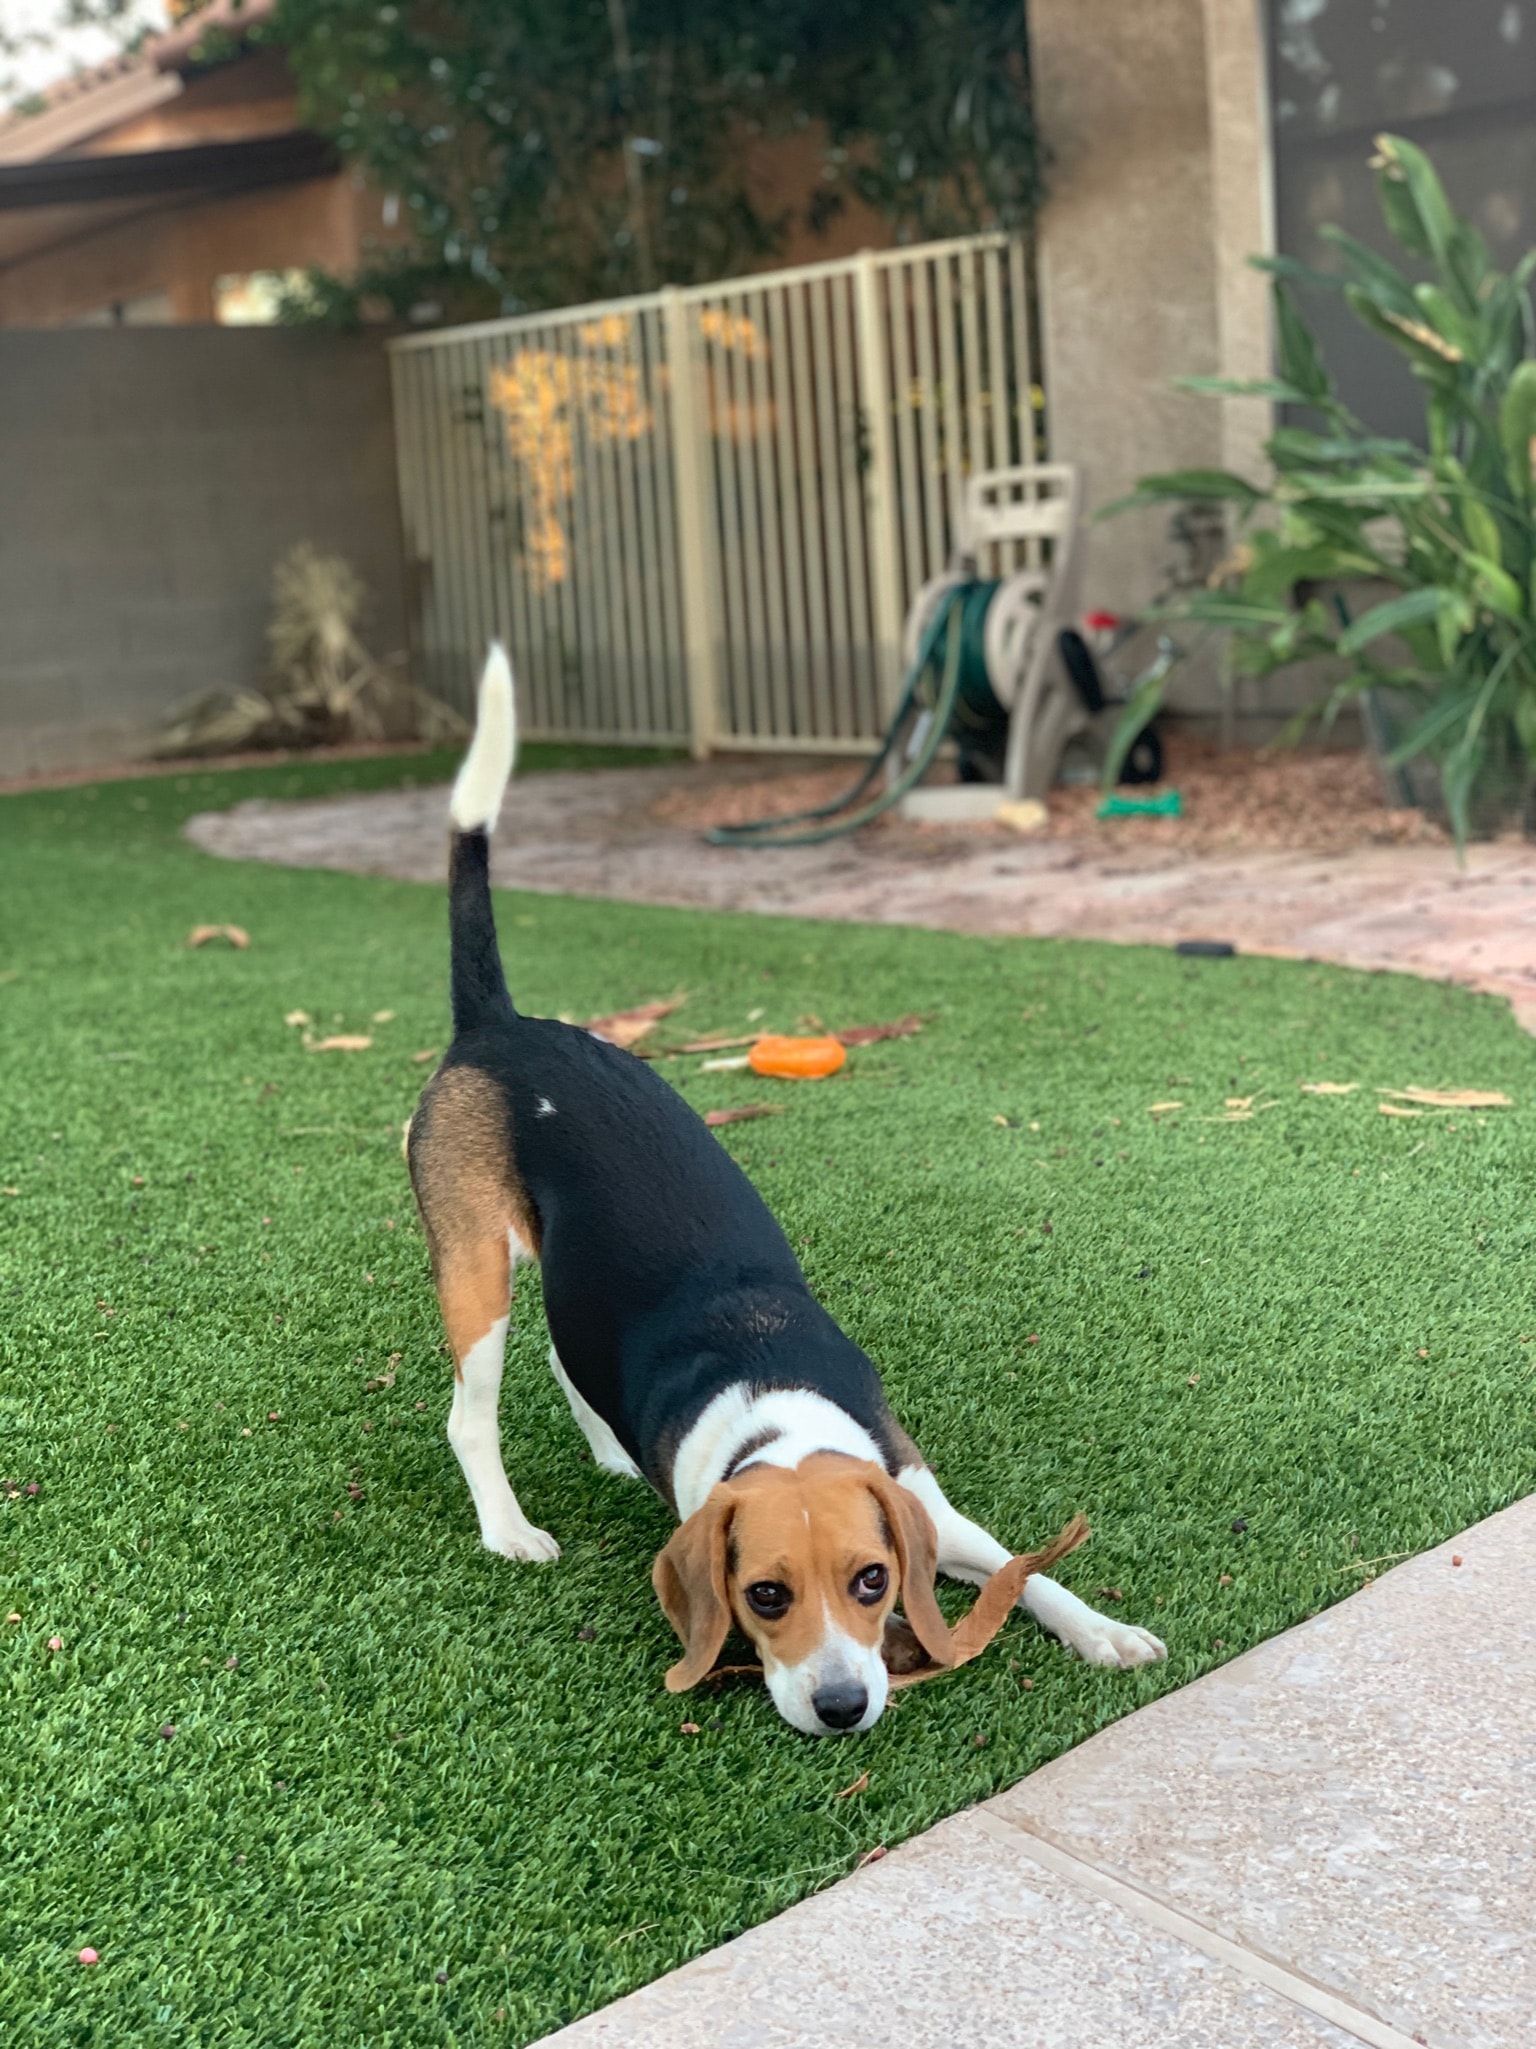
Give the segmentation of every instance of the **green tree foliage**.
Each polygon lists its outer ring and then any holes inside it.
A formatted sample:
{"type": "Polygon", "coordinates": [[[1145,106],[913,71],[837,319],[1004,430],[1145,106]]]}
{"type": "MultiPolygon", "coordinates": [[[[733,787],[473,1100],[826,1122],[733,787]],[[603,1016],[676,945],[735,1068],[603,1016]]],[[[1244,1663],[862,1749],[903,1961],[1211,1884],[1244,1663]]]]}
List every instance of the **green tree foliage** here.
{"type": "MultiPolygon", "coordinates": [[[[856,191],[908,236],[1027,222],[1036,189],[1022,0],[789,0],[429,0],[283,0],[275,30],[299,79],[305,116],[359,162],[375,187],[400,195],[414,245],[381,275],[360,282],[410,296],[432,275],[458,305],[518,312],[739,272],[775,249],[790,222],[764,214],[746,172],[753,137],[810,130],[826,138],[813,224],[823,223],[856,191]]],[[[336,318],[350,302],[322,284],[311,307],[336,318]]]]}

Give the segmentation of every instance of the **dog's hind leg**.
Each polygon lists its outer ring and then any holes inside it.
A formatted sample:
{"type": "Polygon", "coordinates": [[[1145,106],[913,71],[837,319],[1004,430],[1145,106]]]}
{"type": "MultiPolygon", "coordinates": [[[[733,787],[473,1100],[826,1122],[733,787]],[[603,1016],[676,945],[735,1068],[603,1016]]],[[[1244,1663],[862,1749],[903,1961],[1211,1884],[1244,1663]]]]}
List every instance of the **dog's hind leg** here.
{"type": "Polygon", "coordinates": [[[507,1478],[501,1457],[498,1410],[509,1318],[513,1256],[535,1256],[538,1224],[524,1198],[510,1158],[503,1099],[487,1076],[462,1068],[437,1077],[411,1126],[409,1164],[431,1252],[436,1288],[455,1365],[455,1390],[446,1432],[472,1494],[485,1547],[515,1560],[551,1560],[560,1556],[556,1539],[528,1521],[507,1478]]]}
{"type": "Polygon", "coordinates": [[[618,1476],[639,1479],[644,1477],[608,1424],[578,1392],[562,1365],[555,1348],[551,1345],[550,1364],[554,1377],[565,1394],[575,1420],[590,1448],[594,1462],[602,1469],[618,1476]]]}
{"type": "Polygon", "coordinates": [[[474,1501],[484,1546],[516,1560],[549,1561],[561,1555],[557,1540],[528,1521],[507,1478],[502,1461],[499,1432],[499,1396],[510,1316],[506,1308],[486,1326],[484,1310],[497,1296],[503,1304],[509,1300],[511,1258],[504,1235],[499,1243],[479,1248],[479,1255],[446,1274],[439,1288],[455,1360],[455,1390],[446,1431],[474,1501]]]}
{"type": "MultiPolygon", "coordinates": [[[[1150,1631],[1106,1617],[1046,1575],[1036,1573],[1026,1581],[1019,1603],[1041,1626],[1078,1653],[1085,1662],[1103,1666],[1129,1667],[1166,1658],[1166,1648],[1150,1631]]],[[[917,1497],[928,1511],[937,1535],[937,1570],[945,1576],[980,1585],[1005,1564],[1010,1554],[996,1538],[952,1507],[928,1467],[905,1467],[897,1481],[917,1497]]]]}

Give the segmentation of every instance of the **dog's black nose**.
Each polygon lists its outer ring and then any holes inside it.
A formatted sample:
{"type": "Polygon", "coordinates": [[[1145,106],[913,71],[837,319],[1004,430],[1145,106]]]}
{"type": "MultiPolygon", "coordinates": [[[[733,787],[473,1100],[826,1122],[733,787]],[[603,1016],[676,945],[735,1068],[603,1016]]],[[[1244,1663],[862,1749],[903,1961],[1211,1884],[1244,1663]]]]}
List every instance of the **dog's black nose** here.
{"type": "Polygon", "coordinates": [[[868,1707],[868,1693],[865,1685],[853,1680],[847,1680],[820,1688],[811,1696],[813,1710],[822,1723],[830,1729],[845,1730],[855,1727],[863,1717],[868,1707]]]}

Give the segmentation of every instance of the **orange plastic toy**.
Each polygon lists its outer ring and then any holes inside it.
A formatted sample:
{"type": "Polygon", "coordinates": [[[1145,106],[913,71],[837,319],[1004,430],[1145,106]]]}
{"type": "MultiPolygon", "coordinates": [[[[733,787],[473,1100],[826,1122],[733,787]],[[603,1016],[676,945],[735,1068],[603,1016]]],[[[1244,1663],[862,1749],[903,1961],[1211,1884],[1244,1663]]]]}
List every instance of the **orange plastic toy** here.
{"type": "Polygon", "coordinates": [[[758,1075],[794,1079],[824,1078],[839,1071],[846,1063],[846,1050],[835,1037],[802,1037],[766,1035],[756,1040],[748,1056],[750,1069],[758,1075]]]}

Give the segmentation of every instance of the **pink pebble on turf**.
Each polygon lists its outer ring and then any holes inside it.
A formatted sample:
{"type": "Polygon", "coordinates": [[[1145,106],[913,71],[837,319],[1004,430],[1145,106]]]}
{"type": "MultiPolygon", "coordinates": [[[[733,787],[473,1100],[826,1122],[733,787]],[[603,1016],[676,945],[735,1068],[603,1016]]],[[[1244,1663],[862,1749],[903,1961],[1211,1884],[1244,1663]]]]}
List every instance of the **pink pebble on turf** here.
{"type": "Polygon", "coordinates": [[[99,1960],[98,1952],[93,1948],[86,1945],[78,1954],[78,1962],[83,1965],[95,1965],[99,1960]]]}

